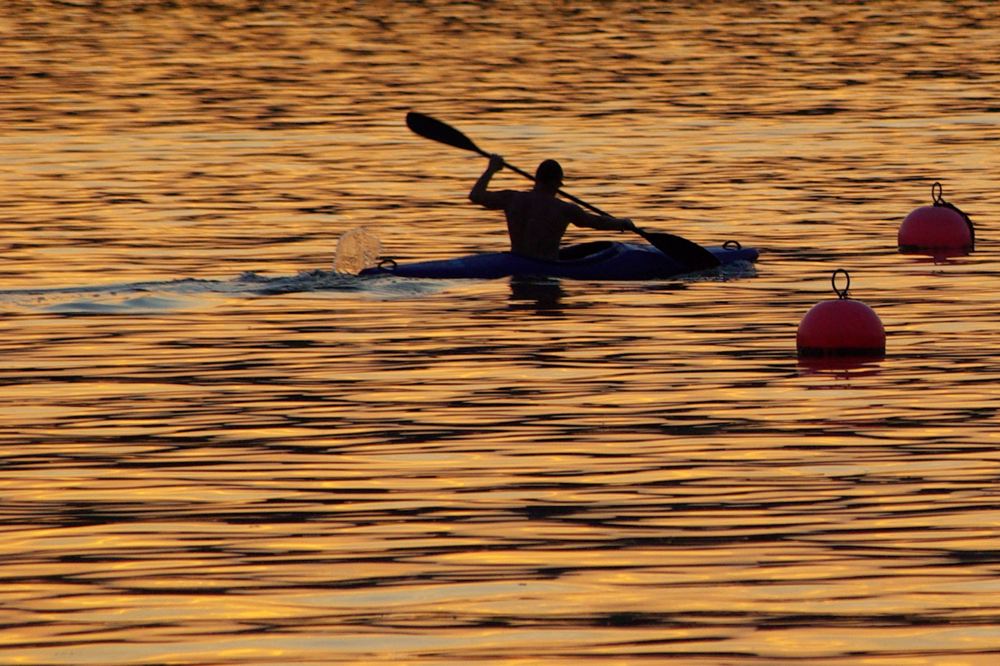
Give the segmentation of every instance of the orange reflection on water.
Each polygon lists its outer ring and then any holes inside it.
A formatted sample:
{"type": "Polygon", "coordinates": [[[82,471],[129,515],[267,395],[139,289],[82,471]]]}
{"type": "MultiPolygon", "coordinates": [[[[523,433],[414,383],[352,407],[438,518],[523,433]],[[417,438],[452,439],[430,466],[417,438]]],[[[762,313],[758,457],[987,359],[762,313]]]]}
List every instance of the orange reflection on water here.
{"type": "MultiPolygon", "coordinates": [[[[807,661],[817,664],[994,663],[997,650],[995,469],[997,461],[996,262],[988,241],[996,184],[997,8],[991,3],[891,5],[614,3],[543,7],[419,3],[106,2],[8,3],[1,10],[0,215],[7,260],[0,272],[0,465],[1,660],[29,663],[521,663],[653,659],[684,663],[807,661]],[[507,248],[502,218],[465,200],[483,159],[415,136],[402,123],[410,108],[439,116],[524,169],[549,156],[564,162],[570,192],[648,227],[715,244],[731,238],[763,250],[756,270],[650,283],[411,282],[331,275],[336,238],[364,225],[401,261],[507,248]],[[829,272],[845,265],[858,280],[853,293],[878,311],[890,335],[887,358],[858,368],[810,370],[795,359],[795,326],[811,305],[829,296],[829,272]],[[982,225],[985,241],[974,254],[940,263],[897,253],[895,231],[909,209],[925,204],[934,180],[982,225]]],[[[567,243],[597,239],[592,231],[570,230],[567,243]]],[[[522,187],[525,181],[503,172],[497,186],[522,187]]]]}

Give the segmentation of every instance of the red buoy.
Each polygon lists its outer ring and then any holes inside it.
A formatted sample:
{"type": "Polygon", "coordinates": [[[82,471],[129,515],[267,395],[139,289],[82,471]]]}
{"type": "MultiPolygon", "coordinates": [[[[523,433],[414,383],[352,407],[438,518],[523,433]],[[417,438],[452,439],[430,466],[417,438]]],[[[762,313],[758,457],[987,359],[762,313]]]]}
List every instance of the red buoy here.
{"type": "Polygon", "coordinates": [[[885,355],[886,335],[881,321],[875,312],[864,303],[848,298],[850,277],[846,270],[840,268],[833,273],[831,282],[838,299],[823,301],[813,306],[801,320],[797,334],[798,355],[808,357],[880,357],[885,355]],[[845,276],[847,284],[843,290],[837,289],[836,282],[839,273],[845,276]]]}
{"type": "Polygon", "coordinates": [[[898,244],[900,251],[947,255],[967,253],[974,248],[974,227],[968,215],[943,199],[941,183],[934,183],[932,189],[933,205],[919,207],[907,215],[898,231],[898,244]]]}

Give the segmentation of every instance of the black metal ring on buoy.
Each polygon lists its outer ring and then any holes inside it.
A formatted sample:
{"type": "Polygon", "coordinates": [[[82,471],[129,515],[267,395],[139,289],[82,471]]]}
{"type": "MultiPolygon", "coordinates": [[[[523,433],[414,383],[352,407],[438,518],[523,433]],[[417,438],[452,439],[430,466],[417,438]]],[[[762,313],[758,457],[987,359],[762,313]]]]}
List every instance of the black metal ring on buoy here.
{"type": "Polygon", "coordinates": [[[932,186],[932,195],[933,205],[940,206],[947,205],[943,198],[943,187],[940,182],[935,182],[932,186]]]}
{"type": "Polygon", "coordinates": [[[730,250],[741,250],[742,248],[741,244],[735,240],[726,240],[722,245],[723,249],[730,250]]]}
{"type": "Polygon", "coordinates": [[[390,257],[387,257],[382,259],[378,262],[377,267],[379,269],[391,273],[396,271],[397,265],[397,261],[390,257]]]}
{"type": "Polygon", "coordinates": [[[834,271],[831,278],[831,283],[833,290],[838,296],[839,299],[847,299],[850,286],[850,276],[847,270],[841,268],[834,271]],[[846,284],[843,290],[838,289],[836,283],[838,274],[842,273],[846,279],[846,284]]]}

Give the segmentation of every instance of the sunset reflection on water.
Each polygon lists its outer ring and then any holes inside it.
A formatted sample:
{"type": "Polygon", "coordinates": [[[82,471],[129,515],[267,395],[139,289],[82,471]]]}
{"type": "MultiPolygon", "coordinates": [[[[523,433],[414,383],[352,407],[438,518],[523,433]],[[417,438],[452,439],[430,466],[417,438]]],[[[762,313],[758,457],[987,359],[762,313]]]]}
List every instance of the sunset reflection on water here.
{"type": "MultiPolygon", "coordinates": [[[[0,11],[0,180],[5,263],[0,270],[0,452],[1,662],[34,664],[625,663],[995,664],[999,652],[997,489],[997,261],[991,230],[996,214],[1000,12],[992,3],[561,3],[355,3],[78,0],[6,3],[0,11]],[[551,156],[564,163],[569,192],[647,227],[715,245],[732,238],[762,251],[756,269],[652,282],[422,281],[337,275],[331,269],[338,237],[363,226],[400,262],[507,249],[504,221],[465,198],[486,160],[415,136],[402,121],[413,108],[447,121],[524,170],[551,156]],[[795,327],[811,305],[832,295],[829,275],[849,268],[853,295],[876,309],[888,332],[887,357],[849,368],[811,367],[795,358],[795,327]],[[896,229],[909,210],[929,203],[935,182],[978,223],[976,252],[942,261],[896,252],[896,229]]],[[[608,237],[571,229],[567,243],[608,237]]],[[[497,186],[525,185],[506,171],[497,186]]]]}

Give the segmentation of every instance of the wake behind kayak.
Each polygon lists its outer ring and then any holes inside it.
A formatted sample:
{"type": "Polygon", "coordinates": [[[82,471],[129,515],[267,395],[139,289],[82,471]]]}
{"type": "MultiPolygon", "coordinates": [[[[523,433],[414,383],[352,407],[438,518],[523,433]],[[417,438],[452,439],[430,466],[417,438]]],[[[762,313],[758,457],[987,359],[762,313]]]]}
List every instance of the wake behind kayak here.
{"type": "MultiPolygon", "coordinates": [[[[607,241],[596,241],[562,248],[559,261],[538,260],[506,252],[480,253],[449,259],[397,264],[390,260],[381,262],[378,266],[361,271],[361,276],[386,275],[409,278],[444,279],[493,279],[512,276],[532,276],[590,280],[644,280],[668,278],[691,272],[691,268],[650,245],[607,241]]],[[[740,247],[738,243],[728,243],[723,246],[705,248],[719,260],[721,266],[741,262],[754,262],[758,257],[757,249],[740,247]]]]}

